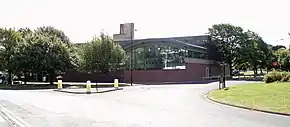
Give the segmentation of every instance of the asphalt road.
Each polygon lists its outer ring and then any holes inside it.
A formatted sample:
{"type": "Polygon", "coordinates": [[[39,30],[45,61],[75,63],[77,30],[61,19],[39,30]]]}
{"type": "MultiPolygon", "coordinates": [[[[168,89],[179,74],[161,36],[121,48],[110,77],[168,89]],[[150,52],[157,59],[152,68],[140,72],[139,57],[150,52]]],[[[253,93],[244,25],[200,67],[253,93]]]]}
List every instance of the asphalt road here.
{"type": "MultiPolygon", "coordinates": [[[[123,90],[100,94],[83,95],[55,92],[51,90],[25,91],[18,91],[0,90],[0,104],[6,108],[24,122],[32,127],[290,127],[290,117],[269,114],[220,105],[209,101],[204,98],[204,94],[217,87],[217,83],[209,84],[178,85],[142,86],[127,87],[123,90]]],[[[231,81],[226,84],[236,84],[242,82],[237,82],[231,81]]]]}

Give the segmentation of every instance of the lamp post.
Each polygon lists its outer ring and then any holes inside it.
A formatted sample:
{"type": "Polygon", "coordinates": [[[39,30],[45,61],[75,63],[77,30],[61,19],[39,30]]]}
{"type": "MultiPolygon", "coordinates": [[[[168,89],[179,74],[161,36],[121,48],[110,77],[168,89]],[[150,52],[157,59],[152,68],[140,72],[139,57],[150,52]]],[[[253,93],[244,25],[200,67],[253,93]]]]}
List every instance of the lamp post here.
{"type": "Polygon", "coordinates": [[[227,64],[226,63],[222,63],[221,65],[222,69],[222,73],[223,72],[221,76],[222,79],[220,80],[222,80],[221,85],[222,83],[222,87],[220,88],[225,88],[226,86],[225,81],[226,77],[225,79],[226,73],[225,75],[226,71],[225,68],[227,64]]]}
{"type": "Polygon", "coordinates": [[[133,86],[133,58],[132,60],[133,56],[133,32],[138,30],[134,29],[132,31],[131,29],[130,36],[130,45],[131,43],[130,50],[130,81],[131,79],[130,83],[131,81],[130,85],[133,86]]]}

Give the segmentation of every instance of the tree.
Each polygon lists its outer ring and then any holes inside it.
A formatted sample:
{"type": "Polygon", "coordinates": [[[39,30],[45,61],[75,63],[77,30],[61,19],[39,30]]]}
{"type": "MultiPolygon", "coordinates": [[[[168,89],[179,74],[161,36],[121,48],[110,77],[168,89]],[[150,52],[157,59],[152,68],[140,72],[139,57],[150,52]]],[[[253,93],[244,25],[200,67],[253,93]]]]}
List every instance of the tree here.
{"type": "Polygon", "coordinates": [[[290,49],[280,49],[274,52],[276,61],[278,62],[279,68],[280,69],[283,71],[289,71],[290,69],[290,49]]]}
{"type": "Polygon", "coordinates": [[[60,39],[60,41],[66,44],[70,44],[70,39],[66,36],[64,32],[60,30],[55,28],[52,26],[45,26],[41,27],[38,27],[36,31],[36,33],[40,34],[44,36],[52,38],[56,37],[60,39]]]}
{"type": "Polygon", "coordinates": [[[234,60],[234,65],[236,69],[244,70],[246,69],[250,69],[254,70],[254,72],[256,75],[259,68],[262,74],[262,69],[268,68],[267,69],[271,68],[270,64],[272,64],[272,51],[268,44],[266,44],[260,36],[256,33],[252,31],[249,30],[244,33],[245,41],[244,41],[237,46],[237,55],[234,60]]]}
{"type": "Polygon", "coordinates": [[[230,69],[230,75],[232,75],[232,70],[234,59],[237,55],[237,48],[239,44],[244,42],[245,38],[243,31],[244,30],[240,27],[231,25],[232,24],[215,24],[217,25],[213,25],[212,28],[209,28],[210,40],[210,42],[214,44],[217,48],[221,58],[221,62],[227,63],[229,65],[230,69]]]}
{"type": "Polygon", "coordinates": [[[257,71],[260,67],[260,71],[261,70],[266,67],[268,61],[267,60],[269,56],[270,50],[269,52],[268,46],[257,33],[256,33],[249,30],[245,33],[246,38],[247,38],[245,42],[241,43],[238,47],[238,55],[236,59],[240,60],[238,61],[240,62],[235,62],[237,66],[238,65],[242,65],[246,63],[247,64],[247,68],[252,68],[250,69],[254,70],[254,73],[257,74],[257,71]]]}
{"type": "Polygon", "coordinates": [[[273,46],[272,49],[274,51],[276,51],[280,49],[286,49],[286,47],[282,45],[275,45],[277,46],[273,46]]]}
{"type": "Polygon", "coordinates": [[[1,66],[2,70],[8,71],[8,84],[11,84],[12,82],[12,74],[13,68],[11,65],[12,61],[12,57],[14,56],[18,49],[18,45],[20,40],[21,40],[21,36],[18,32],[13,29],[0,28],[0,46],[1,52],[0,56],[1,60],[1,66]]]}
{"type": "Polygon", "coordinates": [[[94,72],[99,72],[106,73],[115,70],[117,70],[122,62],[123,62],[125,53],[124,51],[118,43],[114,43],[114,42],[110,36],[106,35],[103,33],[98,37],[94,37],[92,40],[88,42],[82,47],[82,51],[80,53],[80,65],[81,65],[80,69],[83,71],[91,73],[94,72]]]}
{"type": "Polygon", "coordinates": [[[36,42],[31,45],[31,49],[27,49],[30,51],[36,56],[34,61],[36,61],[34,67],[34,72],[41,72],[45,74],[49,74],[50,85],[51,84],[52,84],[53,77],[56,72],[62,72],[66,70],[71,67],[70,54],[67,45],[63,43],[60,39],[56,37],[52,39],[51,37],[44,36],[40,35],[36,41],[36,42]]]}
{"type": "Polygon", "coordinates": [[[64,32],[53,27],[49,26],[47,27],[38,27],[34,32],[34,43],[31,44],[30,51],[35,50],[39,50],[32,53],[36,56],[34,61],[37,61],[34,63],[32,71],[36,73],[45,74],[49,74],[49,78],[51,85],[52,83],[53,77],[55,73],[64,71],[70,68],[74,68],[72,61],[74,59],[71,54],[72,54],[74,50],[73,50],[68,37],[64,34],[64,32]]]}
{"type": "Polygon", "coordinates": [[[0,62],[1,60],[0,65],[0,71],[5,71],[5,67],[4,58],[4,51],[5,51],[3,47],[1,45],[0,47],[0,62]],[[2,61],[3,61],[3,62],[2,63],[2,61]]]}
{"type": "Polygon", "coordinates": [[[266,68],[267,72],[272,69],[273,69],[274,57],[273,53],[272,46],[268,44],[265,45],[268,45],[264,48],[263,52],[264,52],[263,58],[264,58],[262,62],[262,66],[261,68],[263,68],[263,67],[266,68]]]}

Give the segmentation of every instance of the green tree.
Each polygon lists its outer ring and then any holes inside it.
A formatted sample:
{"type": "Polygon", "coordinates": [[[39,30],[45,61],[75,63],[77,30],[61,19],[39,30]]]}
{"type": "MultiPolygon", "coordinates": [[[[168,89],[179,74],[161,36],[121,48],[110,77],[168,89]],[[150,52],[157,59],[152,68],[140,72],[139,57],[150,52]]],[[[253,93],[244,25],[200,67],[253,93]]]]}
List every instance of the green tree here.
{"type": "Polygon", "coordinates": [[[241,42],[237,48],[237,56],[235,57],[234,64],[236,69],[250,69],[254,70],[255,75],[256,74],[258,73],[258,68],[262,72],[263,69],[268,68],[269,70],[269,66],[272,62],[272,51],[268,44],[266,44],[260,36],[256,33],[249,30],[245,32],[245,40],[242,44],[241,42]]]}
{"type": "Polygon", "coordinates": [[[70,40],[65,34],[62,30],[57,29],[51,26],[41,26],[43,27],[38,27],[36,31],[34,31],[38,34],[40,34],[44,36],[48,37],[52,39],[55,37],[59,38],[61,42],[62,42],[66,44],[70,44],[70,40]]]}
{"type": "Polygon", "coordinates": [[[32,53],[35,54],[35,60],[36,62],[34,66],[34,72],[41,72],[47,74],[49,74],[49,80],[51,85],[52,83],[53,77],[56,72],[61,72],[66,70],[71,67],[70,55],[67,45],[63,43],[62,42],[59,38],[54,38],[55,39],[51,40],[53,38],[43,36],[42,36],[37,39],[36,42],[32,44],[29,50],[30,51],[35,50],[37,50],[32,53]]]}
{"type": "Polygon", "coordinates": [[[279,50],[280,49],[286,49],[286,47],[282,45],[275,45],[277,46],[272,46],[272,50],[275,51],[279,50]]]}
{"type": "Polygon", "coordinates": [[[8,84],[11,84],[12,82],[12,76],[13,66],[10,64],[13,62],[12,59],[16,52],[17,52],[18,48],[19,41],[21,40],[21,34],[20,36],[19,32],[15,31],[15,29],[10,28],[8,29],[4,28],[0,28],[0,47],[1,51],[0,55],[1,63],[0,63],[2,70],[8,71],[8,84]]]}
{"type": "Polygon", "coordinates": [[[241,27],[230,25],[232,24],[216,24],[211,27],[213,28],[209,28],[210,39],[211,39],[210,43],[212,43],[216,46],[221,58],[221,62],[227,63],[229,65],[230,69],[230,76],[232,73],[232,69],[234,60],[237,55],[237,48],[239,45],[239,44],[244,42],[245,38],[245,33],[244,35],[243,30],[241,27]]]}
{"type": "Polygon", "coordinates": [[[250,68],[255,71],[253,72],[256,74],[259,67],[265,67],[265,64],[262,62],[265,62],[265,53],[267,49],[267,45],[257,33],[247,30],[249,31],[245,32],[245,36],[247,36],[247,38],[245,42],[241,43],[239,47],[237,59],[240,59],[239,63],[237,61],[236,64],[239,64],[247,63],[247,68],[250,68]]]}
{"type": "Polygon", "coordinates": [[[13,73],[17,74],[24,75],[24,82],[26,85],[28,73],[31,72],[34,67],[33,64],[37,62],[35,59],[33,52],[37,51],[37,49],[30,50],[32,45],[36,40],[34,32],[28,28],[22,28],[18,30],[18,31],[21,37],[21,39],[18,45],[18,50],[14,53],[16,54],[12,57],[12,61],[11,65],[13,68],[13,73]]]}
{"type": "Polygon", "coordinates": [[[277,60],[279,64],[280,69],[284,71],[289,71],[290,69],[290,53],[289,49],[279,49],[279,50],[275,52],[275,54],[277,58],[277,60]]]}
{"type": "Polygon", "coordinates": [[[91,73],[92,72],[99,72],[106,73],[115,70],[117,70],[122,62],[123,62],[125,53],[124,51],[118,43],[114,43],[114,42],[110,36],[106,35],[103,32],[99,37],[95,37],[90,41],[85,44],[82,48],[82,50],[80,53],[80,69],[83,71],[91,73]]]}
{"type": "Polygon", "coordinates": [[[264,51],[264,58],[262,62],[262,66],[261,68],[263,68],[263,67],[266,68],[267,72],[271,70],[272,68],[273,70],[273,65],[274,59],[275,57],[273,53],[272,46],[268,44],[267,44],[266,48],[262,51],[264,51]]]}

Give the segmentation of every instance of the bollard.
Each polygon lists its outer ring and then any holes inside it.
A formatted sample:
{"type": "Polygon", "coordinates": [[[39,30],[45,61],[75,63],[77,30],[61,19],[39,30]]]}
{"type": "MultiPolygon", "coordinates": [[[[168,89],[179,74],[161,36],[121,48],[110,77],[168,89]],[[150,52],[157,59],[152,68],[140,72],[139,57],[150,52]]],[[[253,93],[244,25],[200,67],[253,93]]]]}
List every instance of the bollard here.
{"type": "Polygon", "coordinates": [[[119,84],[118,83],[118,79],[115,79],[114,82],[114,88],[117,89],[118,89],[119,84]]]}
{"type": "Polygon", "coordinates": [[[87,89],[87,94],[91,94],[91,81],[88,80],[87,83],[87,87],[86,85],[87,89]]]}
{"type": "Polygon", "coordinates": [[[58,90],[61,90],[62,88],[62,80],[58,80],[57,86],[58,90]]]}

